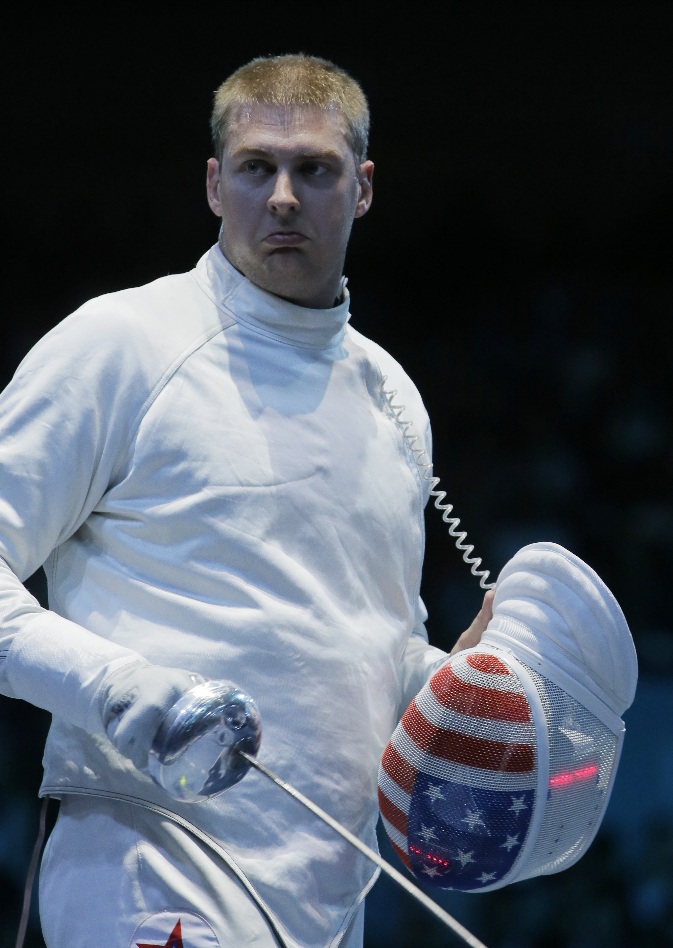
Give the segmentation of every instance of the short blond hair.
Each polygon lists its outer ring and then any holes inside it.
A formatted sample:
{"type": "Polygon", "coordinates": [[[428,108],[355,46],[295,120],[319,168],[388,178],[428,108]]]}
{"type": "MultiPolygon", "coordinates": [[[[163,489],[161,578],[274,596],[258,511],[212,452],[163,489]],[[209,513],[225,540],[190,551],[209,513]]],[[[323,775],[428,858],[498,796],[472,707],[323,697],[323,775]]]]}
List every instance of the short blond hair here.
{"type": "Polygon", "coordinates": [[[213,145],[218,164],[221,160],[232,111],[239,107],[257,104],[291,106],[316,106],[324,109],[333,108],[340,110],[346,124],[346,136],[357,165],[365,161],[367,157],[370,118],[368,102],[359,83],[342,68],[325,59],[302,53],[255,58],[232,73],[215,92],[210,125],[213,145]]]}

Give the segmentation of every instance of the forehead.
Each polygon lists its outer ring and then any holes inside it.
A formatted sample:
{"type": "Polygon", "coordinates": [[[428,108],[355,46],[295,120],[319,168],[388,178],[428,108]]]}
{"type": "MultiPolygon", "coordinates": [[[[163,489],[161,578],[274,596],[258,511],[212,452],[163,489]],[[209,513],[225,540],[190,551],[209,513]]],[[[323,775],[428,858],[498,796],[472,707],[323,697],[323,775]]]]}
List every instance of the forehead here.
{"type": "Polygon", "coordinates": [[[295,150],[306,154],[318,151],[332,150],[346,155],[352,153],[347,140],[345,120],[340,110],[313,106],[290,106],[258,104],[238,106],[232,113],[228,123],[224,151],[226,155],[248,149],[273,152],[277,150],[295,150]]]}

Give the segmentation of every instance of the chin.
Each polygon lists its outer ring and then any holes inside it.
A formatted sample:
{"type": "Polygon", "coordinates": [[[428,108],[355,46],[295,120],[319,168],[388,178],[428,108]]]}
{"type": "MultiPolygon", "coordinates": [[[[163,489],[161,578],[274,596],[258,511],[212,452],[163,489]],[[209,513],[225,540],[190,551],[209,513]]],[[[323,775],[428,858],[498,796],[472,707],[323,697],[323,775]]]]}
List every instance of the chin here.
{"type": "Polygon", "coordinates": [[[279,273],[265,274],[265,278],[252,282],[257,282],[259,286],[271,293],[282,298],[303,306],[316,306],[315,300],[320,298],[320,292],[313,284],[306,280],[305,274],[296,272],[296,268],[288,268],[287,272],[279,273]]]}

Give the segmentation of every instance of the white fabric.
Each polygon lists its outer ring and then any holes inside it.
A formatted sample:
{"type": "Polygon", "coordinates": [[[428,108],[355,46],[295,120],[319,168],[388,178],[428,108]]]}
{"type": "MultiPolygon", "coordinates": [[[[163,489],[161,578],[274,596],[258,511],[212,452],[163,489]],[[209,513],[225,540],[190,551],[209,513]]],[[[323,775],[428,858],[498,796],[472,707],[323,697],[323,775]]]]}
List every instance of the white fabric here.
{"type": "Polygon", "coordinates": [[[563,686],[573,695],[578,685],[603,703],[618,717],[633,703],[638,674],[635,647],[624,615],[614,596],[594,570],[573,553],[554,543],[538,542],[523,547],[505,564],[497,580],[492,619],[481,641],[509,648],[523,661],[539,668],[545,676],[557,680],[559,674],[563,675],[563,686]]]}
{"type": "Polygon", "coordinates": [[[47,843],[39,880],[40,917],[47,948],[85,948],[94,932],[98,945],[132,947],[139,941],[166,945],[176,922],[181,920],[184,947],[225,948],[253,945],[257,948],[278,948],[279,943],[264,916],[235,877],[208,848],[180,828],[150,812],[127,803],[80,797],[64,797],[55,827],[47,843]],[[166,919],[156,918],[159,912],[166,912],[166,919]],[[208,941],[208,931],[216,941],[208,941]],[[141,937],[133,939],[139,928],[141,937]],[[147,931],[155,924],[157,931],[147,931]]]}
{"type": "Polygon", "coordinates": [[[101,715],[100,690],[106,676],[119,668],[138,663],[139,657],[137,653],[89,631],[59,616],[48,614],[49,624],[42,623],[42,614],[33,616],[28,612],[21,633],[4,639],[10,643],[4,661],[0,662],[6,693],[19,696],[33,704],[65,719],[70,723],[100,737],[105,733],[101,715]]]}
{"type": "MultiPolygon", "coordinates": [[[[56,825],[47,843],[40,878],[40,914],[47,948],[88,948],[94,932],[98,945],[134,948],[138,941],[165,946],[177,920],[181,921],[184,948],[279,948],[280,943],[271,926],[231,872],[206,847],[184,830],[147,810],[123,802],[65,796],[56,825]]],[[[337,948],[361,948],[363,940],[364,909],[361,904],[337,948]]]]}
{"type": "MultiPolygon", "coordinates": [[[[214,246],[193,271],[92,300],[49,333],[30,353],[0,400],[0,557],[0,657],[29,626],[51,656],[40,666],[47,679],[59,652],[47,644],[65,619],[149,661],[235,682],[259,705],[263,727],[260,758],[371,846],[376,846],[376,774],[380,755],[403,709],[445,654],[427,644],[419,595],[427,490],[380,389],[383,374],[414,422],[421,446],[431,453],[428,419],[417,391],[395,360],[348,325],[348,298],[332,310],[308,310],[268,295],[237,273],[214,246]],[[19,583],[45,561],[51,611],[43,611],[19,583]]],[[[174,808],[222,844],[297,944],[307,948],[326,945],[342,931],[375,873],[367,860],[256,772],[208,803],[174,804],[105,740],[68,723],[66,713],[55,713],[45,752],[44,791],[58,796],[60,788],[129,795],[174,808]]],[[[8,660],[0,661],[0,690],[22,698],[22,687],[2,670],[8,660]]]]}
{"type": "Polygon", "coordinates": [[[89,732],[101,736],[106,733],[118,751],[140,768],[146,768],[150,748],[160,722],[181,695],[205,678],[186,671],[148,663],[133,650],[120,646],[67,620],[53,621],[45,628],[37,618],[27,622],[21,633],[13,637],[1,666],[11,692],[89,732]]]}

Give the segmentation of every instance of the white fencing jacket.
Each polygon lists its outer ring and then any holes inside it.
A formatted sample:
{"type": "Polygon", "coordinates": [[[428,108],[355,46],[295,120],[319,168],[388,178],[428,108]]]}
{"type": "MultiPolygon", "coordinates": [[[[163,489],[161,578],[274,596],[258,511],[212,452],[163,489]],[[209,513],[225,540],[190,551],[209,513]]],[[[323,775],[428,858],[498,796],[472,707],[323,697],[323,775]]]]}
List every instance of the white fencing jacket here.
{"type": "Polygon", "coordinates": [[[233,682],[257,701],[264,726],[259,758],[375,849],[377,766],[403,709],[446,654],[428,644],[419,594],[424,543],[423,511],[429,487],[381,390],[384,375],[419,438],[417,445],[430,453],[429,421],[417,389],[392,357],[349,326],[347,290],[340,305],[323,311],[299,307],[263,291],[237,272],[214,245],[192,271],[91,300],[49,332],[25,358],[0,400],[0,692],[44,707],[54,715],[44,755],[42,794],[84,793],[129,798],[169,809],[214,838],[288,940],[306,948],[335,943],[377,874],[364,856],[255,770],[230,790],[206,802],[177,803],[115,751],[90,701],[103,674],[134,651],[150,661],[233,682]],[[44,563],[50,610],[42,609],[21,583],[44,563]]]}

